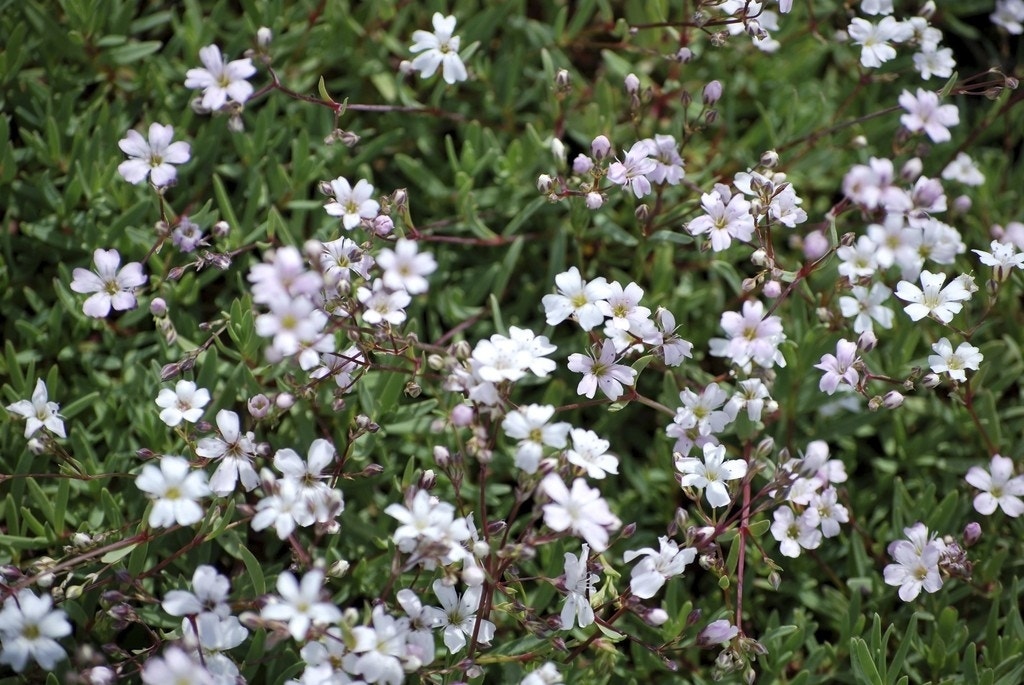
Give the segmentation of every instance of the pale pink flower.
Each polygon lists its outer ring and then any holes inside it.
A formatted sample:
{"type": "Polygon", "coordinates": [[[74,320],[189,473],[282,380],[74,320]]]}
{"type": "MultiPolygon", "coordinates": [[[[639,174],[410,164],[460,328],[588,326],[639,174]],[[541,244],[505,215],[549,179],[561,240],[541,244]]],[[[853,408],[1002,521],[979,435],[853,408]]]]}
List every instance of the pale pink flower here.
{"type": "Polygon", "coordinates": [[[901,116],[900,120],[906,129],[913,132],[924,131],[931,140],[936,143],[951,140],[951,135],[947,127],[959,124],[959,115],[956,105],[949,104],[940,106],[938,94],[934,92],[918,88],[916,96],[905,90],[899,97],[899,103],[907,113],[901,116]]]}
{"type": "Polygon", "coordinates": [[[991,515],[999,506],[1007,516],[1016,518],[1024,514],[1024,502],[1020,499],[1024,494],[1024,476],[1014,476],[1013,460],[997,454],[992,457],[988,471],[980,467],[971,467],[966,476],[967,482],[982,491],[974,499],[974,507],[980,514],[991,515]]]}
{"type": "Polygon", "coordinates": [[[128,183],[137,184],[149,177],[154,186],[163,187],[172,184],[176,179],[176,168],[172,165],[186,163],[190,158],[190,147],[188,143],[180,141],[172,142],[174,130],[172,126],[153,123],[149,127],[148,142],[136,130],[129,130],[124,138],[118,142],[119,148],[130,158],[118,165],[118,172],[128,183]]]}
{"type": "Polygon", "coordinates": [[[74,268],[70,289],[78,293],[94,293],[83,303],[83,310],[86,315],[96,318],[106,317],[112,308],[116,311],[130,310],[136,307],[137,303],[135,289],[145,284],[147,279],[139,262],[131,262],[119,269],[120,256],[117,250],[108,250],[96,249],[94,253],[95,273],[82,268],[74,268]]]}
{"type": "Polygon", "coordinates": [[[249,99],[254,90],[252,85],[246,80],[257,72],[250,58],[246,58],[227,62],[223,57],[217,44],[200,48],[199,55],[204,68],[189,69],[186,74],[185,88],[202,89],[203,93],[201,104],[204,109],[212,111],[220,110],[230,99],[241,105],[249,99]]]}

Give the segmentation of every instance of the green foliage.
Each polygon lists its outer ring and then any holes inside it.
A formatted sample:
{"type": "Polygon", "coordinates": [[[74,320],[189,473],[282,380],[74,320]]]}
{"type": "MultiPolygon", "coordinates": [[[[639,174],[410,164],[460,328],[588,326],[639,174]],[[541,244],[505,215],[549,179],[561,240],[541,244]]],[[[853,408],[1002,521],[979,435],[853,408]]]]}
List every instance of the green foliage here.
{"type": "MultiPolygon", "coordinates": [[[[693,2],[284,2],[273,0],[162,3],[0,3],[0,337],[0,393],[5,407],[29,398],[41,378],[68,428],[66,439],[42,431],[29,441],[13,411],[0,424],[0,559],[5,577],[0,601],[25,586],[50,595],[76,627],[47,682],[62,682],[94,664],[74,650],[87,645],[127,681],[181,634],[181,623],[160,607],[168,590],[190,589],[195,567],[208,563],[232,579],[232,610],[255,615],[247,641],[228,652],[249,682],[284,683],[302,673],[299,646],[259,614],[282,572],[326,567],[325,593],[344,610],[343,641],[380,606],[398,617],[397,590],[412,587],[427,605],[437,570],[413,565],[394,543],[395,519],[384,512],[421,486],[474,520],[488,548],[481,558],[496,639],[438,659],[410,682],[514,682],[551,660],[570,683],[742,681],[753,670],[762,683],[950,683],[1008,685],[1024,681],[1020,519],[976,514],[964,473],[998,453],[1022,463],[1021,272],[988,291],[990,272],[970,250],[988,248],[991,227],[1022,220],[1021,97],[1012,87],[1024,45],[991,26],[992,2],[947,3],[932,18],[957,53],[957,77],[921,82],[907,46],[880,71],[860,67],[857,46],[833,38],[850,23],[847,8],[804,2],[779,20],[777,54],[760,53],[744,35],[728,37],[717,9],[701,9],[714,23],[694,26],[693,2]],[[873,157],[922,161],[925,176],[936,179],[961,150],[970,153],[988,180],[978,188],[947,182],[948,213],[967,250],[934,270],[973,274],[982,288],[949,327],[931,318],[912,323],[893,298],[896,324],[864,358],[859,392],[827,397],[814,364],[854,334],[838,303],[852,283],[837,276],[835,248],[880,219],[843,198],[843,174],[873,157]],[[412,238],[438,261],[428,293],[414,296],[403,325],[375,326],[337,316],[328,328],[340,352],[354,344],[366,358],[348,388],[267,355],[248,274],[273,249],[351,236],[373,255],[394,244],[361,228],[348,234],[323,209],[322,182],[367,179],[399,236],[412,238]],[[503,433],[500,413],[474,412],[471,426],[453,425],[453,410],[467,401],[445,381],[478,341],[525,327],[557,344],[557,372],[500,386],[505,409],[537,402],[559,407],[557,417],[609,439],[620,473],[594,482],[633,537],[613,533],[609,551],[594,550],[596,625],[559,631],[565,554],[580,554],[578,536],[545,527],[539,479],[512,464],[517,442],[503,433]],[[215,435],[218,410],[236,411],[263,446],[256,466],[271,469],[276,451],[291,448],[304,458],[316,439],[329,440],[338,454],[327,478],[345,497],[339,526],[301,527],[286,538],[250,527],[257,504],[272,487],[206,500],[204,518],[192,526],[153,528],[146,521],[154,505],[135,485],[142,467],[169,453],[211,473],[215,465],[195,454],[199,439],[215,435]],[[755,421],[742,413],[722,441],[752,475],[731,485],[737,506],[711,510],[701,493],[680,489],[667,427],[684,391],[733,385],[748,374],[709,352],[709,339],[722,336],[721,315],[755,296],[784,320],[786,366],[763,372],[777,406],[755,421]],[[570,324],[547,325],[541,300],[570,266],[589,278],[640,284],[646,306],[671,310],[694,356],[672,369],[652,346],[626,361],[639,379],[618,401],[580,399],[564,359],[601,341],[600,326],[587,337],[570,324]],[[759,165],[766,150],[775,150],[810,219],[794,229],[765,221],[750,244],[717,253],[683,227],[702,213],[700,195],[759,165]],[[837,489],[851,522],[817,549],[784,559],[770,527],[785,488],[782,464],[824,439],[850,475],[837,489]],[[890,544],[916,522],[966,548],[961,530],[979,518],[983,536],[967,553],[971,569],[907,604],[882,579],[890,544]],[[573,159],[604,134],[620,159],[637,139],[674,135],[685,160],[686,179],[639,199],[604,178],[571,173],[573,159]],[[257,94],[236,113],[245,131],[232,132],[227,115],[196,113],[183,82],[203,46],[216,43],[228,59],[253,56],[257,94]],[[148,278],[136,310],[90,319],[70,283],[98,249],[117,249],[124,262],[142,261],[148,278]],[[118,140],[157,121],[192,147],[175,185],[159,191],[121,179],[118,140]],[[455,14],[471,79],[455,85],[402,72],[414,31],[428,29],[433,11],[455,14]],[[623,552],[653,546],[667,533],[700,557],[649,601],[632,596],[623,552]],[[961,112],[952,142],[937,145],[900,129],[897,96],[920,87],[938,91],[961,112]],[[985,361],[966,383],[925,387],[931,345],[943,336],[979,346],[985,361]],[[201,423],[170,428],[158,417],[157,394],[183,378],[212,393],[201,423]],[[744,632],[724,645],[700,649],[697,634],[713,620],[738,618],[744,632]],[[207,245],[185,255],[167,237],[186,215],[207,233],[207,245]],[[813,229],[830,239],[826,258],[806,261],[800,245],[813,229]],[[722,80],[726,94],[713,109],[700,101],[709,80],[722,80]],[[267,417],[253,416],[247,402],[261,393],[269,403],[267,417]],[[880,406],[890,389],[907,395],[898,410],[880,406]],[[750,260],[757,246],[771,246],[771,266],[750,260]],[[621,86],[629,73],[642,84],[635,100],[621,86]],[[254,38],[262,25],[274,30],[266,52],[254,38]],[[771,280],[784,291],[774,304],[762,292],[771,280]],[[584,204],[590,190],[604,195],[599,210],[584,204]],[[970,210],[952,211],[958,194],[971,198],[970,210]],[[154,298],[165,300],[168,315],[150,313],[154,298]],[[691,47],[696,58],[684,64],[672,56],[691,47]]],[[[42,668],[11,676],[3,665],[3,682],[39,682],[42,668]]],[[[895,267],[876,279],[893,289],[901,277],[895,267]]],[[[565,483],[583,472],[560,460],[565,483]]],[[[898,16],[912,16],[918,4],[897,2],[898,16]]]]}

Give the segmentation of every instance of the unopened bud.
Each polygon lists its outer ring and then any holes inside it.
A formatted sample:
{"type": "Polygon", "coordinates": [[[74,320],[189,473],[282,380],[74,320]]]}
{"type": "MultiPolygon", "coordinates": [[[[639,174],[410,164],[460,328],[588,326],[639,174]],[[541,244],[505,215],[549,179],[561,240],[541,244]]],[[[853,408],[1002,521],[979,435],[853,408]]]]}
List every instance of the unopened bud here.
{"type": "Polygon", "coordinates": [[[869,400],[868,405],[868,409],[873,412],[879,410],[883,405],[883,398],[880,396],[874,396],[869,400]]]}
{"type": "Polygon", "coordinates": [[[445,446],[435,446],[433,449],[433,456],[436,464],[443,469],[450,463],[450,452],[445,446]]]}
{"type": "Polygon", "coordinates": [[[847,232],[840,237],[840,245],[847,247],[854,245],[856,241],[857,237],[855,233],[851,232],[847,232]]]}
{"type": "Polygon", "coordinates": [[[960,195],[953,200],[952,207],[953,211],[957,214],[963,215],[969,212],[972,206],[972,199],[966,195],[960,195]]]}
{"type": "Polygon", "coordinates": [[[767,264],[768,260],[767,254],[765,250],[761,249],[757,249],[752,253],[750,258],[751,262],[757,266],[763,267],[767,264]]]}
{"type": "Polygon", "coordinates": [[[552,138],[549,147],[556,164],[560,168],[564,168],[566,161],[566,149],[564,143],[558,138],[552,138]]]}
{"type": "Polygon", "coordinates": [[[408,205],[408,193],[406,189],[401,188],[394,191],[391,197],[391,202],[400,209],[405,209],[408,205]]]}
{"type": "Polygon", "coordinates": [[[328,197],[333,196],[334,192],[332,187],[330,183],[326,181],[321,181],[318,185],[318,189],[320,193],[328,197]]]}
{"type": "Polygon", "coordinates": [[[664,609],[658,608],[652,608],[647,613],[645,617],[647,623],[652,626],[657,627],[666,623],[669,618],[669,614],[664,609]]]}
{"type": "Polygon", "coordinates": [[[160,375],[162,381],[167,381],[172,379],[181,374],[182,371],[180,363],[171,363],[162,367],[160,375]]]}
{"type": "Polygon", "coordinates": [[[883,404],[886,409],[895,409],[901,406],[904,401],[904,395],[894,390],[886,394],[883,399],[883,404]]]}
{"type": "Polygon", "coordinates": [[[628,539],[632,537],[635,533],[637,528],[637,524],[635,522],[631,522],[622,528],[620,535],[621,539],[628,539]]]}
{"type": "Polygon", "coordinates": [[[436,475],[433,470],[429,469],[422,473],[418,481],[417,489],[426,490],[431,490],[436,484],[437,480],[436,475]]]}
{"type": "Polygon", "coordinates": [[[589,157],[582,153],[579,153],[573,162],[572,169],[574,174],[579,175],[583,175],[589,173],[593,167],[593,162],[589,157]]]}
{"type": "Polygon", "coordinates": [[[648,221],[650,216],[650,208],[645,204],[639,204],[634,211],[635,218],[641,223],[645,225],[648,221]]]}
{"type": "Polygon", "coordinates": [[[741,288],[744,293],[748,293],[752,292],[757,288],[758,284],[758,279],[755,277],[750,277],[748,278],[744,278],[741,283],[741,288]]]}
{"type": "Polygon", "coordinates": [[[335,562],[326,570],[326,575],[331,577],[338,578],[342,577],[347,574],[350,568],[350,563],[346,560],[342,559],[335,562]]]}
{"type": "Polygon", "coordinates": [[[486,578],[485,572],[478,565],[468,565],[463,568],[461,576],[464,583],[470,587],[479,587],[485,582],[486,578]]]}
{"type": "Polygon", "coordinates": [[[687,47],[682,47],[677,51],[675,55],[675,59],[680,62],[685,64],[691,61],[693,57],[692,51],[687,47]]]}
{"type": "Polygon", "coordinates": [[[475,412],[473,408],[466,404],[459,404],[452,408],[450,415],[450,419],[453,426],[460,427],[470,426],[473,422],[475,416],[475,412]]]}
{"type": "Polygon", "coordinates": [[[963,535],[964,547],[970,547],[977,543],[982,534],[982,528],[978,522],[970,522],[964,527],[963,535]]]}
{"type": "Polygon", "coordinates": [[[558,89],[562,91],[565,91],[569,89],[571,85],[571,76],[568,70],[563,68],[558,70],[555,77],[555,84],[558,89]]]}
{"type": "Polygon", "coordinates": [[[160,317],[166,316],[168,309],[166,301],[162,298],[156,297],[150,303],[150,312],[153,316],[160,317]]]}
{"type": "Polygon", "coordinates": [[[247,407],[250,414],[254,419],[259,420],[265,418],[269,413],[271,406],[269,398],[265,395],[261,393],[250,397],[247,401],[247,407]]]}
{"type": "Polygon", "coordinates": [[[537,179],[536,186],[539,192],[546,193],[550,191],[553,184],[553,180],[551,176],[547,174],[540,174],[537,179]]]}
{"type": "Polygon", "coordinates": [[[717,119],[718,113],[716,109],[711,109],[706,112],[704,117],[707,124],[713,124],[717,119]]]}
{"type": "Polygon", "coordinates": [[[33,455],[40,456],[46,453],[46,444],[42,440],[32,437],[27,444],[29,450],[33,455]]]}
{"type": "Polygon", "coordinates": [[[273,36],[271,29],[265,26],[259,28],[256,33],[257,43],[259,47],[264,49],[269,46],[272,40],[273,36]]]}
{"type": "Polygon", "coordinates": [[[290,393],[282,392],[275,397],[275,404],[279,409],[284,410],[290,409],[295,403],[295,396],[290,393]]]}
{"type": "Polygon", "coordinates": [[[859,350],[863,353],[871,352],[877,346],[878,342],[877,337],[871,329],[866,330],[859,336],[857,345],[859,350]]]}
{"type": "Polygon", "coordinates": [[[227,237],[230,232],[230,224],[226,221],[222,220],[215,223],[212,228],[211,231],[214,237],[221,238],[227,237]]]}
{"type": "Polygon", "coordinates": [[[422,392],[421,386],[413,381],[410,381],[405,384],[404,389],[404,393],[406,396],[414,399],[419,397],[422,392]]]}
{"type": "Polygon", "coordinates": [[[771,169],[778,165],[779,161],[779,154],[774,150],[768,150],[761,154],[759,162],[761,166],[767,169],[771,169]]]}
{"type": "Polygon", "coordinates": [[[593,158],[599,162],[608,157],[611,151],[611,145],[609,139],[603,135],[599,135],[593,139],[591,146],[592,154],[593,158]]]}
{"type": "Polygon", "coordinates": [[[770,280],[763,285],[763,294],[770,299],[774,299],[778,297],[782,294],[782,286],[777,280],[770,280]]]}
{"type": "Polygon", "coordinates": [[[937,374],[933,373],[927,373],[922,379],[922,385],[928,388],[935,388],[941,384],[941,378],[937,374]]]}
{"type": "Polygon", "coordinates": [[[723,87],[720,81],[716,80],[712,80],[704,86],[702,93],[702,99],[705,106],[709,107],[713,106],[721,99],[723,92],[723,87]]]}
{"type": "Polygon", "coordinates": [[[602,194],[598,192],[589,192],[585,198],[585,204],[588,209],[593,210],[599,209],[604,204],[604,198],[602,194]]]}
{"type": "Polygon", "coordinates": [[[914,157],[905,162],[901,169],[900,175],[902,179],[908,182],[914,182],[921,174],[923,170],[923,163],[921,159],[917,157],[914,157]]]}
{"type": "Polygon", "coordinates": [[[806,235],[803,242],[803,250],[805,258],[811,261],[816,261],[828,253],[830,246],[829,240],[822,231],[813,231],[806,235]]]}
{"type": "Polygon", "coordinates": [[[624,78],[624,85],[627,93],[631,95],[635,95],[639,92],[640,82],[638,77],[635,74],[631,73],[624,78]]]}

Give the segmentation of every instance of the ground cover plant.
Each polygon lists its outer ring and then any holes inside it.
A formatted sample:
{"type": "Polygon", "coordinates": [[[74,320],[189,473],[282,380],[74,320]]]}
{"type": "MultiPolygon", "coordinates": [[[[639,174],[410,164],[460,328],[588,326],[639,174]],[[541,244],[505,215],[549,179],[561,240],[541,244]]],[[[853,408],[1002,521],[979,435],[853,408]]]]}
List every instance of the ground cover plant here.
{"type": "Polygon", "coordinates": [[[1020,68],[1024,6],[1019,0],[807,2],[342,2],[95,3],[0,3],[0,261],[2,419],[0,425],[0,682],[289,683],[1018,683],[1024,680],[1021,569],[1024,226],[1020,68]]]}

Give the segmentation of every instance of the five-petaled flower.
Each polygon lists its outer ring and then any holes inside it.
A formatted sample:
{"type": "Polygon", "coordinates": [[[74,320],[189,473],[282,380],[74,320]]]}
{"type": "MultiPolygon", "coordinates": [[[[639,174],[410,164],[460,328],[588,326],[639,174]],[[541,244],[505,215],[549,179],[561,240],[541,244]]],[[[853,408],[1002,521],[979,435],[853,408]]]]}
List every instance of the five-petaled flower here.
{"type": "Polygon", "coordinates": [[[953,316],[961,311],[963,302],[970,299],[971,294],[964,286],[961,279],[955,279],[943,287],[946,277],[943,273],[934,274],[924,269],[920,275],[921,287],[903,279],[899,282],[895,293],[897,297],[909,303],[904,310],[914,322],[930,315],[946,325],[952,320],[953,316]]]}
{"type": "Polygon", "coordinates": [[[83,310],[86,315],[96,318],[106,317],[112,308],[116,311],[132,310],[137,304],[135,289],[145,284],[147,279],[139,262],[131,262],[119,269],[120,256],[116,249],[109,250],[97,249],[94,253],[95,272],[91,272],[82,268],[74,268],[70,289],[79,294],[94,293],[83,303],[83,310]]]}
{"type": "Polygon", "coordinates": [[[167,186],[175,182],[177,172],[173,165],[187,162],[190,158],[190,145],[182,141],[172,142],[174,130],[172,126],[154,123],[149,126],[148,142],[136,130],[129,130],[124,138],[118,142],[119,148],[130,157],[118,166],[118,172],[128,183],[137,184],[149,177],[153,185],[157,187],[167,186]]]}
{"type": "Polygon", "coordinates": [[[200,49],[199,56],[204,68],[195,68],[187,70],[185,87],[203,90],[201,105],[205,110],[218,111],[227,103],[229,99],[240,105],[244,104],[253,93],[253,87],[246,79],[255,74],[256,70],[250,58],[246,58],[227,62],[223,57],[218,45],[209,45],[200,49]]]}
{"type": "Polygon", "coordinates": [[[436,11],[432,18],[434,32],[419,30],[415,31],[412,37],[414,42],[410,49],[414,53],[420,53],[413,59],[411,66],[413,70],[420,72],[421,77],[430,78],[440,66],[444,80],[450,84],[466,80],[468,76],[465,66],[458,54],[461,38],[453,35],[457,19],[453,16],[444,16],[436,11]]]}
{"type": "Polygon", "coordinates": [[[198,500],[207,497],[210,493],[205,472],[192,470],[187,460],[178,456],[161,456],[158,467],[151,464],[145,465],[136,480],[136,486],[154,500],[148,521],[150,526],[156,528],[170,527],[176,523],[183,526],[189,526],[203,519],[204,511],[198,500]]]}
{"type": "Polygon", "coordinates": [[[974,508],[981,514],[988,515],[993,514],[998,506],[1007,515],[1015,518],[1024,514],[1024,502],[1020,499],[1024,494],[1024,476],[1014,476],[1014,462],[1009,458],[997,454],[992,456],[989,471],[977,466],[971,468],[966,475],[967,482],[982,491],[974,499],[974,508]]]}
{"type": "Polygon", "coordinates": [[[20,400],[6,407],[8,411],[26,419],[25,438],[29,438],[41,428],[45,428],[59,437],[66,437],[64,424],[58,413],[59,403],[49,401],[47,387],[42,379],[38,378],[31,400],[20,400]]]}
{"type": "Polygon", "coordinates": [[[747,473],[747,464],[742,460],[725,460],[726,450],[724,445],[709,444],[702,445],[704,459],[684,457],[676,459],[676,469],[681,472],[680,483],[682,487],[693,487],[704,490],[709,504],[716,508],[728,505],[731,499],[726,483],[730,480],[742,479],[747,473]]]}
{"type": "Polygon", "coordinates": [[[51,596],[44,594],[38,598],[29,588],[23,588],[5,598],[0,616],[0,664],[10,665],[16,673],[24,670],[30,657],[46,670],[52,670],[57,662],[66,658],[66,653],[56,640],[71,634],[72,628],[65,612],[60,609],[53,609],[51,596]]]}

